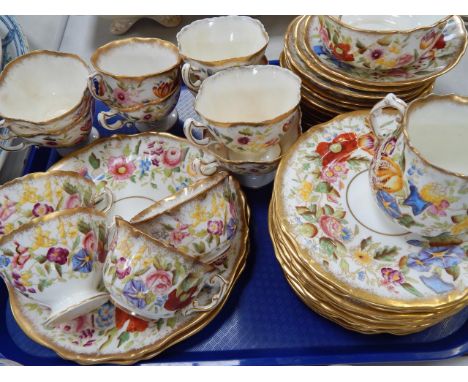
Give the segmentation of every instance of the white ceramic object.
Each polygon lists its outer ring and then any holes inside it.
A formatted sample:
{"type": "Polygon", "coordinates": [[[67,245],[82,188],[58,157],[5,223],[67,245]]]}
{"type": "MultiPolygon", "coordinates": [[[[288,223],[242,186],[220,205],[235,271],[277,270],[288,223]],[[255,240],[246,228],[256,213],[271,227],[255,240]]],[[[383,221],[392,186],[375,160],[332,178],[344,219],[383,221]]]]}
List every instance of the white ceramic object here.
{"type": "Polygon", "coordinates": [[[432,237],[442,235],[468,237],[467,195],[468,183],[468,153],[465,146],[468,141],[468,98],[452,95],[430,95],[407,104],[390,93],[385,99],[375,105],[370,114],[370,123],[380,143],[370,167],[370,181],[374,196],[379,206],[392,220],[413,232],[432,237]],[[395,124],[383,126],[377,120],[383,108],[396,108],[395,124]]]}
{"type": "Polygon", "coordinates": [[[102,278],[102,264],[106,255],[106,232],[105,215],[92,209],[76,208],[52,213],[37,219],[0,238],[2,251],[0,273],[10,286],[25,296],[51,309],[51,311],[46,323],[52,325],[71,320],[99,307],[109,299],[107,293],[97,290],[102,278]]]}
{"type": "Polygon", "coordinates": [[[187,119],[184,124],[184,133],[189,140],[200,145],[207,145],[216,141],[224,145],[229,149],[236,152],[245,160],[257,160],[263,156],[269,151],[277,152],[281,137],[291,128],[296,128],[296,124],[300,124],[299,111],[301,79],[288,70],[270,64],[260,66],[246,66],[230,68],[216,74],[206,79],[200,89],[195,101],[195,110],[201,119],[201,123],[191,119],[187,119]]]}
{"type": "Polygon", "coordinates": [[[181,29],[177,36],[178,46],[185,63],[182,69],[182,76],[187,87],[196,93],[202,83],[206,78],[219,71],[233,66],[250,65],[258,64],[262,61],[269,39],[268,35],[260,21],[246,16],[222,16],[197,20],[181,29]]]}

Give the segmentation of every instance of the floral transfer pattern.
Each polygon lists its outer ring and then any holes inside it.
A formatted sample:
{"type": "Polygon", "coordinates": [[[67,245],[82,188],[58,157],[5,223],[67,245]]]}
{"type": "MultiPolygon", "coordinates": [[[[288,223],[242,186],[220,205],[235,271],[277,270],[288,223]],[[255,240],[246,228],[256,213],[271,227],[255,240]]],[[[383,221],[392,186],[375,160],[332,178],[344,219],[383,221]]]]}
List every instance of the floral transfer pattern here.
{"type": "MultiPolygon", "coordinates": [[[[410,234],[399,236],[388,236],[371,231],[354,219],[347,206],[346,197],[347,186],[356,174],[368,169],[375,146],[373,137],[365,123],[365,113],[355,116],[351,115],[341,120],[331,122],[321,129],[312,131],[296,149],[280,177],[278,204],[298,243],[319,265],[332,273],[335,277],[351,287],[363,289],[379,296],[401,300],[432,297],[456,291],[465,291],[468,284],[468,244],[460,240],[454,241],[446,236],[431,238],[410,234]]],[[[397,209],[384,193],[378,203],[386,204],[395,214],[397,209]]],[[[391,118],[383,116],[385,122],[390,123],[391,118]]]]}
{"type": "MultiPolygon", "coordinates": [[[[351,58],[347,44],[335,48],[339,54],[337,58],[330,56],[325,46],[328,37],[321,27],[318,17],[314,17],[310,22],[310,27],[306,36],[307,43],[306,46],[310,47],[312,58],[320,64],[345,77],[375,82],[385,82],[398,84],[399,81],[413,81],[422,80],[441,71],[453,66],[463,49],[465,39],[463,25],[455,19],[450,19],[443,31],[441,42],[434,45],[434,47],[418,58],[416,62],[407,65],[403,67],[385,70],[371,70],[351,66],[345,62],[355,58],[351,58]],[[340,55],[345,55],[341,59],[340,55]]],[[[380,59],[383,55],[376,52],[374,56],[376,60],[380,59]]],[[[381,66],[384,67],[388,63],[382,62],[381,66]]]]}
{"type": "Polygon", "coordinates": [[[76,176],[58,175],[51,174],[36,178],[28,178],[24,181],[20,182],[16,182],[0,190],[0,236],[11,232],[19,227],[35,218],[40,217],[52,212],[70,208],[85,207],[93,207],[97,195],[95,185],[88,180],[76,176]]]}

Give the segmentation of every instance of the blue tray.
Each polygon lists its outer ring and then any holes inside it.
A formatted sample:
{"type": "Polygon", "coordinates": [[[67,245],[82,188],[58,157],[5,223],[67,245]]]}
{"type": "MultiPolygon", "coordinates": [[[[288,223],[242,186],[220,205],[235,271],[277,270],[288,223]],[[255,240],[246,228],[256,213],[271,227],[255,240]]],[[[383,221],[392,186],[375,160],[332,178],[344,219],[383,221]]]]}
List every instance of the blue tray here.
{"type": "MultiPolygon", "coordinates": [[[[267,212],[272,189],[271,185],[258,190],[245,190],[252,211],[251,230],[251,248],[246,267],[225,306],[214,320],[200,332],[167,350],[157,357],[143,363],[168,364],[228,364],[255,365],[364,363],[432,360],[454,357],[468,353],[468,308],[451,318],[420,333],[401,337],[389,335],[364,335],[349,331],[319,316],[302,303],[289,286],[274,255],[268,231],[267,212]]],[[[65,365],[74,363],[60,358],[52,351],[37,344],[28,338],[17,325],[10,311],[6,289],[2,282],[0,286],[0,351],[5,357],[27,365],[65,365]]],[[[34,148],[30,154],[24,172],[45,171],[59,158],[55,150],[34,148]]],[[[174,127],[171,133],[182,136],[181,125],[174,127]]],[[[126,129],[118,133],[136,133],[134,129],[126,129]]],[[[96,103],[96,112],[103,109],[102,103],[96,103]]],[[[99,129],[102,136],[109,135],[108,131],[99,129]]],[[[96,119],[93,126],[99,126],[96,119]]]]}

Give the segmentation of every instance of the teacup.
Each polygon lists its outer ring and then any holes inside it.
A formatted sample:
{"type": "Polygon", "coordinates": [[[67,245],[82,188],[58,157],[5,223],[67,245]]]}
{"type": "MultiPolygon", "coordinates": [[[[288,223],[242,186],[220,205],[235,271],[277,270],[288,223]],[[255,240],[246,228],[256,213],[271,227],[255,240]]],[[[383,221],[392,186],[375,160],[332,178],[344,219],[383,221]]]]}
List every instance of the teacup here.
{"type": "Polygon", "coordinates": [[[89,77],[89,88],[94,97],[102,101],[112,108],[127,109],[148,104],[152,104],[165,100],[180,87],[180,70],[181,58],[177,48],[173,43],[156,38],[140,38],[134,37],[111,42],[98,48],[91,57],[91,63],[97,72],[89,77]],[[98,84],[97,92],[94,85],[95,80],[98,84]]]}
{"type": "Polygon", "coordinates": [[[216,141],[223,144],[232,151],[237,153],[237,159],[250,160],[255,160],[264,156],[268,151],[280,154],[279,145],[280,139],[291,127],[295,128],[300,122],[300,95],[301,79],[288,70],[277,66],[265,65],[263,66],[246,66],[230,68],[217,73],[204,81],[195,100],[195,110],[201,119],[201,123],[189,118],[184,122],[184,132],[189,141],[196,144],[205,146],[216,141]]]}
{"type": "Polygon", "coordinates": [[[197,20],[181,29],[177,36],[178,45],[181,55],[185,62],[182,68],[182,78],[189,89],[194,93],[198,92],[200,85],[206,78],[219,71],[233,66],[254,65],[262,62],[269,40],[268,34],[260,21],[246,16],[222,16],[197,20]]]}
{"type": "Polygon", "coordinates": [[[94,210],[85,208],[77,208],[51,213],[37,219],[0,238],[0,274],[15,291],[51,309],[51,313],[45,324],[53,325],[62,322],[66,322],[97,308],[108,300],[108,294],[99,290],[98,287],[102,279],[102,264],[106,255],[106,215],[94,210]]]}
{"type": "Polygon", "coordinates": [[[186,188],[150,206],[131,219],[131,223],[137,228],[151,236],[206,264],[217,262],[228,250],[237,231],[238,221],[236,206],[236,194],[233,178],[223,171],[203,180],[198,181],[186,188]]]}
{"type": "Polygon", "coordinates": [[[11,232],[32,220],[56,211],[81,207],[87,207],[92,208],[102,200],[101,210],[106,211],[112,203],[112,193],[106,188],[99,192],[94,182],[81,176],[76,172],[66,171],[53,171],[42,173],[34,173],[15,179],[0,186],[0,236],[11,232]]]}
{"type": "Polygon", "coordinates": [[[186,315],[199,311],[207,311],[213,309],[219,302],[225,291],[226,282],[214,272],[214,268],[201,263],[179,251],[151,237],[135,228],[120,217],[116,217],[114,226],[109,241],[109,251],[104,268],[103,276],[104,282],[114,304],[128,313],[143,319],[150,320],[173,317],[176,313],[181,311],[186,315]],[[199,308],[196,297],[200,291],[208,283],[218,284],[219,292],[212,295],[211,301],[206,305],[199,308]]]}
{"type": "Polygon", "coordinates": [[[419,15],[347,15],[335,16],[323,15],[319,17],[320,26],[320,35],[325,47],[333,57],[350,65],[369,70],[388,70],[402,67],[412,64],[432,49],[445,46],[443,30],[451,16],[419,15]]]}
{"type": "Polygon", "coordinates": [[[379,141],[379,147],[372,161],[369,172],[371,188],[379,206],[393,221],[405,227],[412,232],[431,237],[439,236],[443,244],[446,237],[459,237],[465,240],[468,236],[468,152],[465,147],[468,140],[468,98],[454,95],[430,95],[413,101],[407,105],[393,94],[388,94],[386,98],[374,106],[369,115],[370,124],[379,141]],[[397,110],[397,128],[392,130],[385,126],[379,126],[376,121],[383,108],[393,108],[397,110]]]}
{"type": "Polygon", "coordinates": [[[5,139],[11,139],[16,136],[51,135],[58,135],[83,119],[85,115],[89,113],[91,99],[87,86],[87,80],[89,73],[89,68],[81,58],[73,54],[49,51],[33,51],[17,58],[9,63],[0,75],[0,112],[1,124],[11,132],[5,139]]]}
{"type": "Polygon", "coordinates": [[[129,108],[122,108],[110,107],[110,111],[103,111],[98,114],[98,120],[102,127],[109,130],[116,130],[122,128],[129,122],[135,124],[135,127],[141,132],[149,130],[163,132],[168,130],[177,122],[178,118],[176,107],[180,94],[180,83],[166,98],[159,100],[150,103],[129,108]],[[119,119],[114,122],[110,121],[118,116],[125,119],[119,119]]]}

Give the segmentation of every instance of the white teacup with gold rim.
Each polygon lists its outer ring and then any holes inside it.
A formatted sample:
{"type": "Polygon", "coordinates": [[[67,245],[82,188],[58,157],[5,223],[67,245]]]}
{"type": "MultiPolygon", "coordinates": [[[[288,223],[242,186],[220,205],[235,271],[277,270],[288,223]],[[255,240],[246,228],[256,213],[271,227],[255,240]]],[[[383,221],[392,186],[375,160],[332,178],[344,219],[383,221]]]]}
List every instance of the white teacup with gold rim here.
{"type": "Polygon", "coordinates": [[[454,95],[431,95],[416,100],[407,105],[393,94],[389,94],[386,98],[374,106],[369,116],[370,123],[379,141],[379,147],[374,157],[369,171],[371,188],[379,206],[390,218],[410,231],[426,236],[433,237],[440,236],[442,245],[445,239],[456,237],[466,240],[468,236],[468,152],[465,147],[468,140],[468,98],[454,95]],[[397,109],[396,119],[399,123],[397,129],[392,131],[377,124],[377,117],[385,107],[397,109]]]}
{"type": "Polygon", "coordinates": [[[291,128],[297,127],[290,124],[300,124],[300,95],[301,79],[287,69],[271,65],[257,65],[230,68],[215,74],[204,81],[196,98],[194,107],[202,122],[198,122],[190,118],[184,122],[184,132],[189,141],[199,145],[206,145],[218,141],[232,151],[237,153],[237,159],[253,160],[264,157],[267,152],[280,154],[279,143],[282,136],[291,128]]]}
{"type": "Polygon", "coordinates": [[[323,15],[318,17],[320,24],[320,35],[325,47],[333,57],[352,66],[372,70],[390,70],[410,65],[419,59],[436,45],[445,45],[443,38],[443,30],[451,16],[425,15],[345,15],[335,16],[323,15]]]}
{"type": "Polygon", "coordinates": [[[130,314],[146,320],[155,320],[172,317],[181,311],[186,315],[199,311],[208,311],[215,308],[226,292],[226,283],[222,277],[217,275],[213,267],[202,263],[134,228],[131,224],[117,216],[109,240],[109,251],[104,268],[103,277],[104,283],[110,294],[112,302],[118,307],[130,314]],[[206,285],[217,285],[217,291],[212,294],[209,302],[203,306],[198,306],[196,297],[202,288],[206,285]]]}
{"type": "Polygon", "coordinates": [[[197,20],[181,29],[177,36],[177,40],[180,53],[185,62],[182,68],[182,78],[189,89],[194,93],[198,92],[200,85],[206,78],[219,71],[234,66],[251,65],[260,64],[263,60],[269,37],[264,27],[260,21],[246,16],[222,16],[197,20]]]}
{"type": "Polygon", "coordinates": [[[112,203],[112,193],[105,187],[99,192],[94,182],[81,176],[77,172],[65,171],[52,171],[43,173],[34,173],[15,179],[0,186],[0,236],[11,232],[32,220],[56,211],[81,207],[94,208],[101,201],[105,202],[99,207],[105,212],[112,203]]]}
{"type": "Polygon", "coordinates": [[[235,206],[237,202],[233,178],[224,172],[219,172],[208,178],[199,181],[183,189],[171,196],[155,203],[132,218],[131,223],[137,228],[192,257],[204,263],[208,264],[218,261],[228,250],[235,235],[239,223],[235,206]]]}
{"type": "Polygon", "coordinates": [[[99,290],[98,287],[102,279],[102,264],[106,256],[106,244],[107,232],[105,215],[95,210],[84,208],[77,208],[52,213],[39,218],[0,238],[0,274],[15,291],[51,309],[50,315],[45,324],[53,324],[69,321],[99,307],[108,300],[108,294],[99,290]]]}
{"type": "MultiPolygon", "coordinates": [[[[86,118],[90,113],[90,105],[91,99],[87,86],[89,71],[87,64],[79,57],[73,54],[42,50],[31,52],[19,57],[8,64],[0,75],[0,112],[1,124],[9,130],[9,134],[3,139],[12,139],[16,137],[22,137],[31,144],[44,144],[43,140],[37,137],[59,136],[68,145],[75,143],[66,133],[86,118]]],[[[26,145],[22,143],[16,147],[9,147],[10,150],[20,150],[26,145]]],[[[85,132],[89,133],[91,125],[85,132]]],[[[79,130],[73,129],[74,133],[79,130]]]]}

